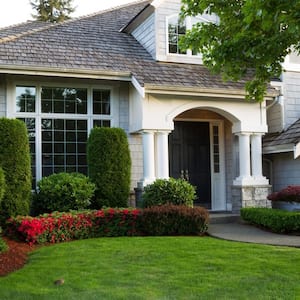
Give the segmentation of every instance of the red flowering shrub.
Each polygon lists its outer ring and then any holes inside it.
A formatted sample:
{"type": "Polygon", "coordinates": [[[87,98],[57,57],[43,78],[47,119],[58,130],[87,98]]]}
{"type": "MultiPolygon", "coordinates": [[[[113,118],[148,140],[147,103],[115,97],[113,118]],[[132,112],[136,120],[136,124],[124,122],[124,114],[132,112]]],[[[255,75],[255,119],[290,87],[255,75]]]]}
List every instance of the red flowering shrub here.
{"type": "Polygon", "coordinates": [[[267,198],[272,201],[276,201],[293,202],[299,202],[300,204],[300,186],[298,185],[294,185],[296,186],[289,186],[285,188],[278,192],[275,192],[269,195],[268,196],[267,198]]]}
{"type": "Polygon", "coordinates": [[[11,236],[14,236],[31,244],[38,243],[38,244],[47,243],[54,243],[71,240],[105,236],[131,236],[137,234],[136,221],[140,213],[140,211],[136,209],[114,209],[110,208],[105,210],[64,213],[54,212],[56,213],[42,215],[34,218],[21,216],[10,218],[7,222],[7,226],[6,233],[11,236]]]}

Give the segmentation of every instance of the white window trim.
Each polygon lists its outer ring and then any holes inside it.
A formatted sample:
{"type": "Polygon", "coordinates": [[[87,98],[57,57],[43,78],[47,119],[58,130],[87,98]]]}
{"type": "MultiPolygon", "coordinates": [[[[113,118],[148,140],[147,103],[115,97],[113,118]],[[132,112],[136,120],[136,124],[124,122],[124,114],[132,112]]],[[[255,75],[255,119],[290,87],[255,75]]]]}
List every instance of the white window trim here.
{"type": "Polygon", "coordinates": [[[52,119],[66,119],[87,120],[87,130],[88,136],[93,126],[93,120],[110,120],[110,127],[119,127],[119,97],[118,88],[110,85],[89,85],[67,82],[66,83],[58,82],[14,81],[8,82],[6,114],[10,118],[35,118],[36,122],[35,124],[36,128],[35,148],[36,158],[36,181],[38,182],[42,177],[42,151],[41,138],[42,134],[41,125],[41,120],[49,118],[52,119]],[[64,87],[83,88],[87,89],[87,114],[75,114],[53,113],[41,113],[41,89],[43,86],[50,87],[64,87]],[[16,86],[28,86],[36,88],[36,95],[35,112],[16,112],[16,86]],[[93,89],[110,90],[110,100],[111,108],[110,115],[93,115],[92,112],[93,107],[92,100],[92,93],[93,89]]]}

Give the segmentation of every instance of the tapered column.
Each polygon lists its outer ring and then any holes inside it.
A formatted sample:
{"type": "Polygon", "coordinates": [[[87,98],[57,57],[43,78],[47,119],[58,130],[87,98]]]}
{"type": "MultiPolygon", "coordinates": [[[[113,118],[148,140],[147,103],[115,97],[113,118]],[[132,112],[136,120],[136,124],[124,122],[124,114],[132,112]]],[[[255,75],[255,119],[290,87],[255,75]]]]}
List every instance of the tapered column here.
{"type": "Polygon", "coordinates": [[[242,185],[249,184],[252,180],[251,176],[251,172],[250,149],[250,133],[247,133],[243,132],[238,134],[239,138],[239,177],[234,180],[234,185],[242,185]]]}
{"type": "Polygon", "coordinates": [[[166,179],[170,178],[169,177],[169,157],[168,140],[168,136],[169,132],[167,131],[156,132],[156,156],[157,156],[156,160],[157,172],[157,178],[166,179]]]}
{"type": "Polygon", "coordinates": [[[151,183],[155,180],[155,167],[154,146],[154,132],[150,131],[146,131],[144,132],[143,133],[143,163],[144,167],[143,171],[144,175],[143,180],[143,184],[144,186],[151,183]]]}

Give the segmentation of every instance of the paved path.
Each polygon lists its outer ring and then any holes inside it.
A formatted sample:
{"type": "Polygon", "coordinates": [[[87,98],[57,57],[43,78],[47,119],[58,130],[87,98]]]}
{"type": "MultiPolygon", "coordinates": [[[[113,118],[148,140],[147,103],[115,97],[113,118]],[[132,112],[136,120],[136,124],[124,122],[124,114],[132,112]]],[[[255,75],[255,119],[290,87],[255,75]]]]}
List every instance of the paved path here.
{"type": "Polygon", "coordinates": [[[277,234],[265,231],[262,230],[253,226],[237,222],[232,223],[220,224],[210,224],[208,230],[208,234],[215,237],[227,240],[246,242],[252,243],[265,244],[285,246],[300,247],[300,236],[277,234]]]}

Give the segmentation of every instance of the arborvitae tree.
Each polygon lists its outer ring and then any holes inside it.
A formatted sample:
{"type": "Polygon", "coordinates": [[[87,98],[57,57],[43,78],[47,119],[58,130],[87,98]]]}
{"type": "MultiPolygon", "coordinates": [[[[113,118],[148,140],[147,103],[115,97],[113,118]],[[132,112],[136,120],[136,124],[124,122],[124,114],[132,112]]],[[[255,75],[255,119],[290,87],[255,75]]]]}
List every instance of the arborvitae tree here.
{"type": "Polygon", "coordinates": [[[29,214],[30,201],[31,197],[31,174],[30,153],[27,129],[25,123],[16,119],[0,118],[0,167],[3,169],[5,177],[5,189],[4,196],[0,205],[0,222],[11,216],[21,215],[25,215],[29,214]]]}
{"type": "Polygon", "coordinates": [[[106,206],[111,207],[127,207],[130,189],[130,183],[131,161],[127,137],[125,132],[119,128],[115,128],[95,127],[91,132],[88,141],[87,155],[89,172],[90,179],[96,184],[95,198],[92,204],[96,209],[106,206]]]}
{"type": "Polygon", "coordinates": [[[32,14],[33,18],[39,21],[44,21],[54,23],[62,22],[71,18],[70,15],[72,13],[76,10],[75,9],[72,5],[73,0],[31,0],[30,3],[32,7],[36,12],[36,14],[32,14]]]}

